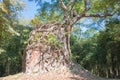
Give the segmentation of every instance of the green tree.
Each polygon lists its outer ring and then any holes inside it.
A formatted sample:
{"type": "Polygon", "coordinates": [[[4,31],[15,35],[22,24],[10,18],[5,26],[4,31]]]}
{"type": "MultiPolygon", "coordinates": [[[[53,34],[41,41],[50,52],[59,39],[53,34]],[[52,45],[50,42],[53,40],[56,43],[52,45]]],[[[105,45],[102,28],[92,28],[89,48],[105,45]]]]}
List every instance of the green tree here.
{"type": "Polygon", "coordinates": [[[14,74],[22,71],[22,66],[21,68],[22,64],[22,56],[24,51],[25,45],[26,47],[28,37],[30,32],[32,29],[31,27],[27,26],[26,26],[19,25],[15,27],[14,30],[18,32],[20,35],[21,36],[14,36],[16,35],[9,37],[8,38],[8,39],[4,41],[3,45],[1,46],[5,51],[6,52],[1,52],[0,55],[0,76],[5,76],[10,74],[14,74]]]}
{"type": "MultiPolygon", "coordinates": [[[[23,9],[24,3],[23,5],[22,1],[18,0],[1,0],[0,3],[0,50],[3,50],[1,51],[0,52],[0,61],[1,59],[0,64],[0,70],[1,68],[0,72],[0,76],[7,75],[10,73],[14,73],[15,72],[11,72],[10,69],[10,64],[15,64],[10,62],[12,61],[10,60],[14,60],[13,61],[13,62],[17,59],[15,56],[14,59],[11,59],[12,52],[12,50],[10,54],[8,51],[9,48],[11,49],[9,44],[10,44],[10,43],[12,39],[10,39],[14,36],[12,35],[16,35],[19,36],[19,32],[18,34],[13,28],[18,24],[17,20],[18,22],[18,13],[23,9]],[[7,50],[8,45],[9,47],[8,49],[7,50]]],[[[13,45],[12,43],[11,45],[13,45]]],[[[14,56],[14,54],[12,55],[14,56]]]]}
{"type": "MultiPolygon", "coordinates": [[[[57,65],[54,64],[56,64],[65,65],[69,65],[71,62],[69,58],[71,54],[70,47],[70,42],[69,44],[70,39],[70,35],[72,31],[73,25],[81,19],[81,18],[86,17],[99,17],[104,18],[108,16],[112,16],[112,13],[115,13],[118,8],[115,7],[119,5],[119,1],[117,0],[113,1],[109,0],[74,0],[63,0],[65,1],[59,0],[52,0],[52,2],[51,3],[42,1],[43,0],[35,0],[39,5],[39,2],[41,6],[40,11],[41,13],[39,14],[38,12],[38,16],[41,18],[39,19],[45,23],[50,21],[47,20],[59,21],[57,22],[59,22],[58,26],[60,27],[60,30],[58,32],[54,33],[52,34],[61,39],[57,40],[62,43],[64,43],[62,49],[59,50],[62,50],[61,52],[59,51],[60,56],[58,56],[58,58],[56,58],[55,54],[54,56],[51,57],[56,60],[52,61],[52,60],[47,60],[49,59],[45,57],[44,59],[42,58],[41,57],[39,61],[38,55],[40,56],[40,54],[36,54],[35,56],[38,58],[34,58],[37,60],[33,60],[33,62],[31,60],[30,56],[34,55],[34,53],[35,52],[30,52],[30,51],[35,49],[29,47],[29,46],[26,48],[31,50],[26,50],[24,57],[24,71],[27,73],[34,73],[34,71],[39,73],[44,72],[57,68],[57,65]],[[51,65],[47,66],[48,67],[42,66],[46,64],[51,63],[51,65]],[[60,21],[58,20],[59,18],[58,15],[61,18],[60,21]],[[56,14],[56,12],[58,16],[55,15],[53,15],[53,13],[56,14]],[[57,60],[58,61],[58,63],[54,62],[57,60]],[[61,57],[65,57],[62,59],[61,61],[61,57]],[[59,35],[59,32],[61,35],[61,37],[59,35]],[[66,36],[62,38],[61,38],[63,36],[66,36]],[[62,64],[62,60],[63,60],[63,64],[62,64]],[[39,65],[38,63],[40,63],[40,67],[39,65]],[[53,63],[54,67],[52,65],[53,63]],[[58,17],[58,18],[54,18],[57,17],[58,17]],[[42,67],[43,69],[40,68],[42,67]],[[60,59],[58,60],[56,59],[60,59]],[[50,16],[52,17],[49,17],[50,16]],[[56,20],[53,20],[54,19],[56,20]],[[63,33],[65,34],[62,34],[63,33]],[[35,68],[37,69],[34,69],[35,68]]],[[[56,26],[55,21],[52,26],[48,24],[49,25],[43,25],[46,30],[42,32],[42,30],[39,36],[44,35],[46,35],[45,31],[49,31],[47,32],[51,31],[45,28],[48,28],[56,26]]],[[[27,45],[31,45],[36,43],[34,42],[32,42],[33,36],[35,36],[34,33],[36,33],[40,32],[40,30],[36,28],[31,35],[29,41],[30,39],[30,43],[27,45]]],[[[43,53],[47,53],[43,55],[52,55],[52,53],[56,53],[55,52],[51,52],[51,54],[49,54],[49,52],[45,52],[41,50],[43,47],[38,49],[43,53]]],[[[42,44],[45,46],[47,45],[47,46],[46,50],[49,46],[52,47],[51,50],[51,51],[54,51],[55,47],[54,49],[51,45],[49,45],[41,43],[42,44]]],[[[53,32],[57,29],[54,30],[50,32],[53,32]]],[[[42,26],[41,28],[44,30],[42,26]]],[[[45,43],[44,39],[43,40],[45,43]]],[[[58,27],[56,28],[58,29],[58,27]]],[[[42,36],[41,38],[43,38],[42,36]]],[[[33,47],[35,47],[34,45],[33,47]]]]}
{"type": "Polygon", "coordinates": [[[119,49],[120,44],[119,37],[120,32],[119,31],[120,21],[117,20],[113,21],[115,20],[111,21],[106,25],[106,27],[105,31],[101,31],[99,36],[98,39],[98,50],[97,55],[102,58],[99,60],[100,66],[99,66],[101,71],[105,73],[104,74],[103,76],[110,77],[119,77],[119,71],[118,67],[120,66],[119,60],[120,61],[118,57],[120,56],[119,53],[120,47],[119,49]],[[102,67],[103,62],[107,65],[103,66],[102,67]]]}
{"type": "Polygon", "coordinates": [[[1,43],[4,39],[8,38],[6,37],[14,34],[20,35],[18,33],[14,31],[12,27],[16,24],[17,24],[17,12],[18,14],[20,10],[21,11],[23,8],[23,3],[21,1],[17,0],[4,0],[0,1],[0,41],[1,43]]]}
{"type": "MultiPolygon", "coordinates": [[[[119,53],[120,47],[119,49],[120,44],[119,37],[120,32],[119,31],[120,22],[119,20],[115,20],[111,19],[109,23],[107,23],[105,29],[100,31],[100,32],[97,33],[90,37],[86,38],[82,38],[79,40],[74,36],[71,37],[71,46],[72,56],[73,60],[77,61],[77,63],[78,63],[85,68],[95,74],[102,77],[111,78],[119,78],[119,68],[120,64],[119,61],[120,63],[119,55],[120,57],[119,53]]],[[[89,31],[86,33],[94,33],[89,31]]]]}

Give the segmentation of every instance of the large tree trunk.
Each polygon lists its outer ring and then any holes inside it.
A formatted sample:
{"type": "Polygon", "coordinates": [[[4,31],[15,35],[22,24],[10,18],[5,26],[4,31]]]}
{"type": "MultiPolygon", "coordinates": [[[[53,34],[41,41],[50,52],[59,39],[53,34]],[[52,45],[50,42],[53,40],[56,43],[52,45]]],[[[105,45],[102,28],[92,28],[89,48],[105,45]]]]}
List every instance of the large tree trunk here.
{"type": "Polygon", "coordinates": [[[66,23],[62,24],[58,23],[55,23],[51,24],[45,24],[37,26],[30,34],[30,37],[28,41],[28,44],[24,52],[23,63],[23,72],[31,74],[35,73],[39,74],[47,72],[57,71],[61,69],[62,69],[62,73],[63,72],[67,70],[70,70],[70,73],[80,75],[78,76],[83,77],[89,80],[93,80],[96,78],[92,74],[87,71],[80,66],[79,66],[76,64],[72,63],[72,61],[70,59],[70,53],[71,55],[69,40],[70,42],[70,34],[72,26],[73,25],[68,24],[67,26],[66,23]]]}
{"type": "Polygon", "coordinates": [[[71,65],[71,62],[69,58],[70,58],[70,46],[69,42],[70,38],[70,26],[66,27],[65,26],[64,24],[54,23],[52,24],[45,24],[37,26],[30,34],[30,37],[28,41],[28,44],[25,50],[24,54],[23,67],[23,71],[26,73],[42,73],[57,69],[58,68],[62,66],[67,66],[67,67],[71,65]]]}

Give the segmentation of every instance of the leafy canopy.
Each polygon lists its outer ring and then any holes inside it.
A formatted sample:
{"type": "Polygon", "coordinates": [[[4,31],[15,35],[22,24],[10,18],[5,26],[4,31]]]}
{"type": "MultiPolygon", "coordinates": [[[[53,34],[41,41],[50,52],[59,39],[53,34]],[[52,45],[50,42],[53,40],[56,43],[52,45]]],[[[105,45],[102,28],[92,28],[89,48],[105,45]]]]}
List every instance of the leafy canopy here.
{"type": "MultiPolygon", "coordinates": [[[[66,10],[65,14],[69,15],[71,11],[73,11],[77,13],[75,14],[79,14],[83,12],[84,12],[85,8],[86,8],[90,9],[84,13],[89,14],[98,14],[100,15],[105,13],[109,14],[107,13],[113,14],[117,12],[119,9],[120,11],[120,6],[119,8],[120,3],[119,0],[67,0],[63,0],[64,3],[67,8],[67,12],[66,10]],[[86,3],[84,2],[86,1],[86,3]]],[[[58,22],[63,20],[64,16],[65,16],[62,12],[61,7],[59,3],[60,0],[53,0],[49,1],[45,0],[28,0],[30,1],[34,1],[41,7],[38,9],[38,13],[37,16],[41,21],[45,22],[58,21],[58,22]]]]}
{"type": "Polygon", "coordinates": [[[21,1],[22,0],[3,0],[1,1],[0,2],[0,41],[4,40],[5,37],[10,35],[11,34],[17,34],[18,36],[18,33],[14,31],[12,27],[16,24],[17,24],[17,16],[20,10],[21,11],[22,10],[24,5],[21,1]]]}

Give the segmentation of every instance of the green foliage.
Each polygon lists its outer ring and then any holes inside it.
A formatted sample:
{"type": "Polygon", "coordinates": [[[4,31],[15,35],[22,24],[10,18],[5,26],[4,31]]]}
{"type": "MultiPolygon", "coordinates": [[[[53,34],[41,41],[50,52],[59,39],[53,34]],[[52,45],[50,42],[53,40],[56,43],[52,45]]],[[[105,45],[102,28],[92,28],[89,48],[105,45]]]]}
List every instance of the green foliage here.
{"type": "Polygon", "coordinates": [[[53,33],[49,33],[47,36],[48,43],[49,45],[53,45],[61,48],[62,46],[60,43],[59,41],[58,43],[57,36],[52,34],[53,33]]]}
{"type": "Polygon", "coordinates": [[[30,21],[30,24],[34,26],[38,25],[42,23],[42,21],[38,20],[40,19],[36,17],[34,18],[30,21]]]}
{"type": "Polygon", "coordinates": [[[23,46],[24,45],[20,46],[22,43],[23,42],[19,40],[21,40],[20,37],[21,37],[18,32],[21,32],[22,30],[22,29],[17,32],[12,28],[16,28],[14,27],[17,26],[18,23],[17,16],[20,10],[21,11],[23,8],[23,3],[19,0],[3,0],[1,1],[0,2],[0,49],[3,49],[0,52],[0,76],[3,76],[16,73],[21,71],[21,56],[18,54],[22,52],[20,51],[23,50],[23,46]],[[15,36],[16,35],[18,36],[15,36]]]}
{"type": "MultiPolygon", "coordinates": [[[[119,34],[120,34],[119,29],[120,31],[119,25],[120,27],[120,23],[118,20],[117,22],[115,21],[111,22],[113,21],[109,22],[109,25],[108,23],[105,31],[101,31],[100,36],[98,38],[98,49],[97,47],[98,51],[97,54],[99,54],[99,58],[100,57],[104,59],[100,60],[99,61],[101,65],[103,62],[103,60],[106,65],[106,67],[100,66],[101,68],[101,70],[108,69],[106,70],[111,70],[112,73],[108,75],[110,76],[108,77],[113,77],[114,75],[114,77],[118,76],[116,73],[115,68],[118,69],[116,68],[120,66],[120,62],[119,64],[120,60],[119,58],[120,54],[119,56],[120,45],[119,34]],[[112,67],[112,71],[111,69],[112,67]],[[100,54],[101,53],[103,54],[100,54]]],[[[102,76],[104,76],[103,74],[102,76]]]]}
{"type": "Polygon", "coordinates": [[[74,7],[72,8],[78,13],[79,13],[83,11],[84,11],[84,1],[82,0],[80,1],[75,3],[74,7]]]}
{"type": "Polygon", "coordinates": [[[37,42],[39,40],[40,34],[41,33],[36,33],[34,37],[33,42],[37,42]]]}
{"type": "Polygon", "coordinates": [[[29,36],[29,32],[33,29],[31,27],[19,25],[13,28],[21,35],[19,36],[14,35],[12,36],[8,36],[6,40],[3,41],[3,45],[2,43],[0,46],[3,50],[0,50],[3,52],[0,52],[0,76],[5,76],[10,74],[14,74],[20,72],[22,69],[22,58],[23,52],[27,43],[27,40],[29,36]]]}
{"type": "MultiPolygon", "coordinates": [[[[86,38],[81,38],[79,41],[76,36],[72,36],[71,39],[71,46],[72,56],[73,60],[74,60],[85,68],[92,72],[93,73],[99,76],[104,77],[115,78],[119,78],[119,74],[120,60],[120,53],[119,55],[120,51],[120,38],[119,40],[120,36],[120,21],[116,20],[114,20],[110,21],[106,26],[106,29],[101,31],[100,32],[95,34],[94,36],[86,38]],[[110,70],[111,72],[111,73],[109,72],[110,70]]],[[[88,31],[87,33],[92,33],[88,31]]],[[[93,34],[93,31],[92,32],[93,34]]]]}
{"type": "Polygon", "coordinates": [[[118,0],[113,0],[115,1],[111,0],[92,0],[91,3],[92,3],[91,6],[91,11],[94,12],[101,13],[105,13],[106,12],[106,8],[110,14],[111,13],[114,11],[116,7],[114,6],[118,5],[119,5],[119,4],[118,0]]]}
{"type": "MultiPolygon", "coordinates": [[[[87,69],[96,74],[100,76],[109,77],[119,77],[120,58],[119,59],[120,53],[119,55],[120,49],[120,30],[119,25],[120,27],[120,22],[118,21],[114,21],[107,24],[106,30],[102,31],[98,34],[97,34],[92,37],[85,38],[81,39],[77,39],[77,36],[71,36],[71,41],[72,59],[76,61],[87,69]]],[[[4,76],[9,74],[13,74],[21,71],[21,66],[22,54],[28,39],[28,34],[31,29],[30,27],[26,27],[21,25],[14,25],[17,24],[17,15],[22,8],[23,6],[20,0],[3,0],[1,1],[0,2],[0,43],[2,43],[0,46],[0,76],[4,76]],[[17,34],[18,31],[20,35],[18,36],[13,35],[13,34],[17,34]],[[15,29],[16,31],[13,30],[15,29]]],[[[32,1],[39,2],[37,3],[41,6],[36,16],[32,21],[31,19],[31,24],[34,26],[40,23],[42,23],[46,22],[46,23],[58,21],[58,22],[62,22],[63,19],[65,15],[63,15],[57,0],[50,0],[53,2],[45,2],[41,0],[30,0],[32,1]]],[[[119,4],[120,4],[118,0],[86,0],[90,3],[90,11],[86,13],[96,14],[97,13],[105,13],[106,9],[108,10],[108,13],[112,13],[116,12],[120,10],[119,4]]],[[[78,13],[83,12],[85,6],[83,2],[83,0],[77,0],[73,6],[72,0],[63,0],[66,6],[69,7],[73,7],[73,10],[77,12],[78,13]]],[[[51,33],[47,35],[48,44],[51,45],[57,46],[61,48],[62,47],[61,43],[58,42],[56,36],[51,33]]],[[[38,41],[40,35],[39,33],[34,36],[34,42],[38,41]]],[[[66,10],[66,14],[69,14],[70,10],[69,8],[67,12],[66,10]]],[[[92,30],[90,32],[88,31],[84,34],[89,34],[92,30]]],[[[80,28],[76,29],[77,33],[79,33],[77,30],[80,28]]]]}
{"type": "Polygon", "coordinates": [[[17,24],[17,19],[16,21],[17,17],[17,13],[21,10],[22,10],[23,3],[21,1],[15,0],[4,0],[0,1],[0,43],[8,36],[12,35],[13,34],[17,34],[18,36],[18,33],[14,31],[12,27],[16,24],[17,24]]]}
{"type": "Polygon", "coordinates": [[[47,23],[54,22],[58,21],[59,23],[62,19],[62,16],[56,11],[46,11],[42,10],[37,14],[37,18],[43,22],[41,23],[47,23]]]}

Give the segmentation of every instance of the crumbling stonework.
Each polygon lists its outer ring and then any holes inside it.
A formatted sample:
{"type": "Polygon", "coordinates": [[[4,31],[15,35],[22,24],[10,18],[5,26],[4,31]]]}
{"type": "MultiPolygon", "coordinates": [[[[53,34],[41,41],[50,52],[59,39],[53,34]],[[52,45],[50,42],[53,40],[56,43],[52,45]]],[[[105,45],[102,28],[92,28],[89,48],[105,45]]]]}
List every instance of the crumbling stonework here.
{"type": "Polygon", "coordinates": [[[46,72],[59,68],[59,66],[66,66],[70,65],[70,59],[69,61],[70,54],[68,47],[66,35],[68,34],[66,33],[64,25],[62,25],[58,23],[54,23],[52,24],[43,24],[38,26],[30,33],[30,37],[28,41],[28,44],[26,48],[24,53],[23,70],[26,73],[42,73],[46,72]]]}

